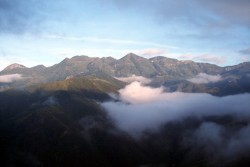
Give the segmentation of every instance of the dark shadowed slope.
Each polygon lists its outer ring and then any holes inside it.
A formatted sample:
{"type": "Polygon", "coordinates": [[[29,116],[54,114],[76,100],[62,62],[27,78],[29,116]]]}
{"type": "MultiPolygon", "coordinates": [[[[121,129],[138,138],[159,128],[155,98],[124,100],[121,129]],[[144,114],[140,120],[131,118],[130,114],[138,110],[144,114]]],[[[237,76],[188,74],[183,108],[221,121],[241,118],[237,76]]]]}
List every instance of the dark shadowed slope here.
{"type": "Polygon", "coordinates": [[[30,87],[25,90],[9,90],[0,93],[0,131],[1,135],[0,140],[1,152],[3,156],[1,156],[1,165],[4,166],[128,166],[135,165],[143,154],[140,153],[138,144],[130,137],[124,133],[117,130],[107,118],[106,114],[96,101],[100,101],[109,99],[108,93],[115,92],[124,84],[116,79],[109,80],[105,80],[97,75],[104,76],[100,73],[86,76],[81,76],[58,82],[30,87]],[[111,152],[108,148],[112,145],[117,145],[111,152]]]}

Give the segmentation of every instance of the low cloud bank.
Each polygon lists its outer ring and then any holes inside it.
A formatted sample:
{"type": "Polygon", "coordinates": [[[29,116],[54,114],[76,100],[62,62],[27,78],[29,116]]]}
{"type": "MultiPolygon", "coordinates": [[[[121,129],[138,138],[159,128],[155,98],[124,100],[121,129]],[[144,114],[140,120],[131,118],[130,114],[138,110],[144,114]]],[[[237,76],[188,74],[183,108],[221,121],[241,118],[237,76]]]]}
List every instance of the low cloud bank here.
{"type": "MultiPolygon", "coordinates": [[[[163,88],[152,88],[144,85],[138,82],[134,82],[119,91],[120,94],[115,101],[105,102],[101,104],[117,127],[139,140],[147,138],[151,141],[161,142],[164,138],[165,143],[162,143],[162,147],[171,148],[175,147],[168,141],[176,142],[175,139],[182,139],[182,141],[178,141],[178,146],[182,149],[189,151],[187,158],[195,161],[199,161],[198,155],[205,156],[206,162],[217,164],[222,161],[229,163],[244,157],[250,153],[250,102],[249,104],[250,94],[243,94],[221,97],[216,97],[209,94],[201,93],[183,93],[179,92],[169,93],[164,92],[163,88]],[[149,135],[151,134],[157,134],[156,137],[149,135]]],[[[175,153],[179,153],[177,149],[175,153]]]]}
{"type": "Polygon", "coordinates": [[[220,75],[210,75],[205,73],[201,73],[196,76],[190,79],[187,80],[190,81],[190,82],[199,84],[212,83],[220,81],[222,79],[220,75]]]}
{"type": "Polygon", "coordinates": [[[106,102],[101,104],[106,110],[111,118],[115,121],[118,127],[127,132],[133,135],[142,133],[145,130],[155,130],[161,125],[168,122],[180,120],[189,117],[201,118],[207,116],[215,116],[232,115],[237,119],[250,118],[250,102],[249,104],[250,94],[245,94],[222,97],[217,97],[207,94],[195,93],[197,94],[176,92],[172,93],[165,93],[162,88],[153,88],[145,86],[138,82],[134,82],[119,91],[120,95],[118,98],[119,102],[106,102]]]}
{"type": "Polygon", "coordinates": [[[134,82],[128,85],[123,89],[119,90],[120,96],[120,98],[122,101],[134,104],[141,103],[149,102],[158,100],[160,99],[162,94],[163,94],[163,88],[153,88],[145,86],[142,86],[142,83],[138,82],[134,82]]]}
{"type": "Polygon", "coordinates": [[[21,74],[10,74],[8,75],[4,75],[0,76],[0,83],[9,83],[19,80],[23,78],[21,74]]]}

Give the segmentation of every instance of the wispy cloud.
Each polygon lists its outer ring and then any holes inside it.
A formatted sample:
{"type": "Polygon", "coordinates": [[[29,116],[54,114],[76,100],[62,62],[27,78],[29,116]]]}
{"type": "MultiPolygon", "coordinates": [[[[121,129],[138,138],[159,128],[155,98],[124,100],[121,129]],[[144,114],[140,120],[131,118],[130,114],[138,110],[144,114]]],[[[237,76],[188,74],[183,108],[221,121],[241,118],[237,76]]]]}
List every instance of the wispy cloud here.
{"type": "Polygon", "coordinates": [[[152,14],[158,19],[166,20],[177,19],[182,19],[182,21],[187,21],[192,24],[200,26],[213,27],[217,27],[224,28],[235,24],[235,22],[239,23],[243,25],[250,26],[250,21],[249,23],[250,15],[250,11],[249,9],[250,5],[249,1],[245,0],[241,0],[237,1],[233,0],[219,0],[221,1],[213,0],[208,1],[206,0],[195,0],[185,1],[177,0],[173,1],[169,0],[159,0],[155,3],[149,0],[136,0],[138,1],[128,0],[125,2],[122,0],[105,0],[105,2],[112,2],[121,9],[131,8],[136,10],[140,9],[144,9],[143,12],[152,14]]]}
{"type": "Polygon", "coordinates": [[[250,5],[250,1],[246,0],[237,0],[239,1],[231,0],[219,0],[221,1],[213,0],[208,1],[204,0],[198,1],[202,6],[206,6],[208,10],[219,17],[221,17],[224,22],[229,24],[231,25],[235,25],[235,23],[238,23],[249,27],[250,25],[250,21],[249,23],[250,17],[250,11],[249,9],[250,5]]]}
{"type": "Polygon", "coordinates": [[[146,49],[135,51],[136,54],[144,56],[160,56],[167,55],[168,51],[166,49],[152,48],[148,48],[146,49]]]}
{"type": "Polygon", "coordinates": [[[190,60],[196,61],[205,62],[216,64],[224,64],[226,62],[225,57],[224,57],[217,55],[206,54],[202,55],[189,54],[185,54],[178,57],[181,59],[190,60]]]}
{"type": "Polygon", "coordinates": [[[214,55],[200,55],[202,56],[195,57],[195,60],[204,62],[208,62],[217,64],[221,64],[225,63],[225,57],[214,55]]]}
{"type": "Polygon", "coordinates": [[[27,32],[35,32],[37,31],[40,24],[45,18],[45,13],[40,11],[44,8],[45,4],[45,3],[41,1],[25,0],[27,1],[11,0],[0,0],[0,33],[6,33],[21,34],[27,32]]]}
{"type": "Polygon", "coordinates": [[[76,37],[72,36],[54,35],[44,35],[44,38],[55,39],[59,39],[73,41],[85,41],[99,43],[103,43],[120,44],[124,44],[137,45],[141,45],[152,46],[164,48],[178,49],[178,47],[170,45],[166,45],[152,42],[139,41],[133,40],[113,39],[109,38],[89,37],[76,37]]]}

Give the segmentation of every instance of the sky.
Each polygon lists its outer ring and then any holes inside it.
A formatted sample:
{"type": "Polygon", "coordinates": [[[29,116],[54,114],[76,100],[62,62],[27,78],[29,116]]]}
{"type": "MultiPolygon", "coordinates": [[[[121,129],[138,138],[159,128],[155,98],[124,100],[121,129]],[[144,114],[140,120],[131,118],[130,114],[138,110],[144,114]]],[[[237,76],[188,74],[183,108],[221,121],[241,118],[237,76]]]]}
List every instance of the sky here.
{"type": "Polygon", "coordinates": [[[30,67],[41,64],[48,66],[58,63],[67,57],[69,58],[78,55],[86,55],[92,57],[106,57],[111,56],[118,59],[131,52],[147,58],[155,56],[164,56],[177,59],[211,63],[222,66],[233,65],[250,60],[250,0],[130,0],[55,0],[51,1],[47,0],[0,0],[0,70],[12,63],[18,63],[30,67]]]}

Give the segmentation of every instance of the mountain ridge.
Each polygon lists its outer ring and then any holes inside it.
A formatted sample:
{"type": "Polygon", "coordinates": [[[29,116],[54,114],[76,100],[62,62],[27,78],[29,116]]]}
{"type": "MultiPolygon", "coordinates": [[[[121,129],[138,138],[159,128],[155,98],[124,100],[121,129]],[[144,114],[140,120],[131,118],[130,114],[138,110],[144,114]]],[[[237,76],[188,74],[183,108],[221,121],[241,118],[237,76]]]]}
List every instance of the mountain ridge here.
{"type": "MultiPolygon", "coordinates": [[[[116,59],[112,57],[105,57],[101,58],[97,57],[89,57],[84,55],[82,56],[75,56],[71,58],[66,58],[60,62],[49,67],[46,67],[42,65],[32,67],[28,68],[23,65],[15,63],[10,65],[3,69],[0,73],[3,74],[18,72],[24,72],[21,70],[25,69],[29,70],[34,68],[39,67],[45,70],[59,68],[63,68],[60,66],[67,66],[67,68],[75,68],[75,70],[80,70],[83,72],[90,70],[94,71],[106,69],[106,72],[115,76],[118,75],[129,75],[129,72],[113,72],[117,70],[124,68],[124,66],[129,65],[133,66],[140,65],[143,63],[147,64],[148,68],[152,68],[150,70],[158,73],[162,72],[162,68],[175,68],[179,68],[182,66],[192,66],[196,68],[196,73],[202,70],[198,68],[204,68],[204,66],[211,66],[219,71],[219,69],[233,69],[240,65],[228,66],[222,67],[214,64],[206,63],[195,62],[190,60],[179,60],[162,56],[158,56],[150,58],[145,58],[137,55],[133,53],[130,53],[119,59],[116,59]],[[19,66],[11,68],[15,64],[19,66]],[[199,65],[196,67],[193,66],[199,65]]],[[[139,74],[142,73],[141,71],[137,72],[134,66],[133,68],[129,71],[133,71],[133,70],[139,74]]],[[[147,74],[142,75],[149,75],[154,72],[147,74]]],[[[168,71],[164,70],[165,74],[168,71]]]]}
{"type": "MultiPolygon", "coordinates": [[[[57,65],[71,63],[82,62],[87,61],[90,63],[97,61],[109,61],[110,63],[111,64],[116,61],[129,61],[129,60],[133,62],[143,60],[151,61],[152,63],[155,62],[160,62],[164,61],[168,63],[172,63],[187,64],[193,63],[200,64],[205,65],[203,64],[209,65],[213,65],[217,67],[225,68],[228,70],[234,69],[235,68],[243,64],[247,64],[250,62],[243,62],[235,65],[225,66],[220,66],[215,64],[199,62],[194,61],[190,60],[180,60],[163,56],[157,56],[149,58],[146,58],[133,53],[129,53],[119,59],[114,58],[109,56],[110,57],[91,57],[84,55],[78,55],[74,56],[71,58],[66,58],[64,59],[60,62],[51,66],[45,68],[50,68],[57,65]]],[[[46,67],[43,65],[37,65],[29,68],[21,64],[17,63],[14,63],[7,66],[2,70],[0,72],[2,72],[14,70],[19,68],[21,69],[25,68],[29,69],[37,67],[46,67]]]]}
{"type": "MultiPolygon", "coordinates": [[[[129,53],[119,59],[114,58],[109,56],[110,57],[90,57],[86,55],[78,55],[74,56],[71,58],[66,58],[64,59],[60,62],[58,64],[62,63],[64,63],[70,61],[75,60],[79,61],[83,59],[102,59],[100,60],[108,59],[119,60],[133,59],[137,58],[144,59],[152,61],[159,59],[164,60],[166,60],[186,63],[189,62],[193,62],[195,61],[189,60],[180,60],[173,58],[171,58],[163,56],[157,56],[149,58],[146,58],[133,53],[129,53]]],[[[23,68],[28,68],[28,67],[25,66],[21,64],[15,63],[14,63],[7,66],[1,71],[0,72],[2,72],[8,69],[7,67],[14,65],[18,65],[23,68]]],[[[211,64],[212,63],[207,63],[195,62],[195,63],[207,64],[211,64]]],[[[33,68],[37,66],[45,66],[41,64],[42,65],[38,65],[31,67],[30,68],[33,68]]],[[[232,67],[230,66],[218,66],[220,67],[232,67]]],[[[55,65],[58,65],[56,64],[53,65],[49,67],[51,67],[55,65]]],[[[243,63],[247,63],[248,62],[243,62],[243,63]]],[[[238,63],[241,64],[243,64],[242,63],[238,63]]],[[[231,65],[234,66],[236,66],[235,65],[231,65]]],[[[212,64],[214,65],[216,64],[212,64]]],[[[235,64],[237,65],[239,64],[235,64]]],[[[216,65],[217,66],[219,65],[216,65]]]]}
{"type": "Polygon", "coordinates": [[[66,58],[57,64],[47,67],[40,65],[34,67],[28,68],[21,65],[17,66],[17,68],[9,68],[0,72],[0,76],[8,75],[13,74],[19,74],[26,79],[24,80],[16,81],[13,85],[19,86],[36,84],[43,83],[47,83],[51,82],[64,80],[73,76],[78,76],[81,74],[85,74],[96,73],[101,72],[113,77],[129,77],[134,75],[141,76],[155,80],[161,79],[168,80],[186,80],[190,78],[194,77],[200,73],[205,73],[211,75],[222,75],[228,77],[232,75],[248,74],[250,71],[250,62],[241,63],[237,65],[231,66],[221,67],[214,64],[194,62],[195,61],[185,61],[159,56],[151,58],[145,58],[137,55],[133,53],[130,53],[119,59],[117,59],[110,57],[105,57],[101,58],[97,57],[79,56],[75,56],[71,58],[66,58]],[[24,68],[18,68],[19,66],[24,68]]]}

